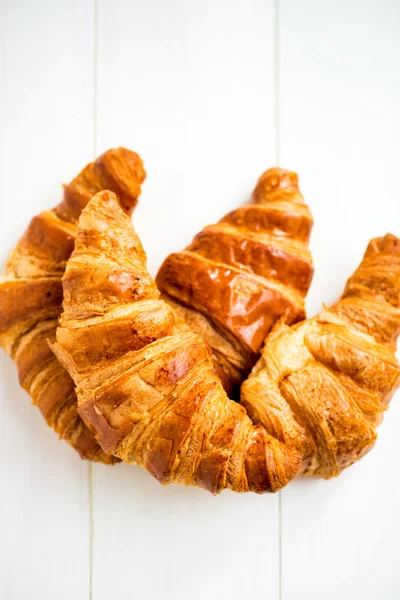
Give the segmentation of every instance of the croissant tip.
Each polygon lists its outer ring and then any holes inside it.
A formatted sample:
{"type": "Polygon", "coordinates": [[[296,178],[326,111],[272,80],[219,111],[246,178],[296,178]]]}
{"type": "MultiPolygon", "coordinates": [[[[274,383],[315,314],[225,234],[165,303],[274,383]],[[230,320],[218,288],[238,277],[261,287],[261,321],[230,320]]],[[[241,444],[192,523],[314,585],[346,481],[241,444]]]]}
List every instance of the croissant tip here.
{"type": "Polygon", "coordinates": [[[265,180],[269,178],[277,178],[279,182],[289,179],[293,182],[294,181],[298,182],[298,176],[296,172],[289,170],[279,166],[275,166],[270,168],[263,172],[263,173],[259,178],[258,182],[265,180]]]}
{"type": "Polygon", "coordinates": [[[395,235],[391,233],[387,233],[386,235],[372,239],[369,243],[365,254],[381,254],[386,253],[393,254],[400,253],[400,239],[395,235]]]}

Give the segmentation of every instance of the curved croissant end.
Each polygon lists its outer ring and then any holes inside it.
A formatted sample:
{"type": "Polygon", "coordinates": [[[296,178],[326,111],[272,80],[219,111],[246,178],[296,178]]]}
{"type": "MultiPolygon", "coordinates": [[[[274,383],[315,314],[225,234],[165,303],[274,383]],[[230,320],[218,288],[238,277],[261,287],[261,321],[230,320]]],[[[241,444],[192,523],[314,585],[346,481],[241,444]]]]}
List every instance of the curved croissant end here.
{"type": "Polygon", "coordinates": [[[26,389],[42,412],[49,425],[78,451],[82,457],[109,463],[115,460],[103,452],[77,413],[77,403],[73,381],[55,358],[48,345],[48,340],[53,343],[62,307],[62,288],[61,279],[68,259],[74,247],[77,218],[94,193],[107,187],[121,195],[125,211],[131,212],[136,203],[145,174],[140,156],[122,147],[108,151],[86,167],[65,189],[63,202],[52,210],[43,212],[34,218],[23,236],[10,256],[5,274],[0,281],[0,344],[16,362],[21,385],[26,389]]]}
{"type": "Polygon", "coordinates": [[[184,323],[170,306],[161,299],[157,288],[147,271],[145,254],[130,221],[118,207],[114,193],[102,192],[93,198],[80,218],[75,249],[68,263],[63,281],[64,295],[64,310],[53,349],[74,380],[77,387],[79,413],[93,432],[104,450],[127,462],[143,466],[164,485],[172,482],[200,486],[216,494],[226,487],[239,492],[251,491],[260,492],[275,491],[287,483],[297,472],[299,459],[259,426],[254,426],[242,406],[228,399],[212,368],[211,352],[205,342],[184,323]]]}
{"type": "Polygon", "coordinates": [[[264,426],[270,434],[281,440],[291,449],[302,455],[302,473],[330,477],[337,475],[372,448],[376,438],[375,428],[380,422],[390,399],[399,383],[400,368],[395,357],[395,341],[400,332],[400,240],[391,234],[371,241],[360,266],[349,280],[341,300],[315,317],[292,327],[279,325],[270,334],[262,351],[262,357],[241,389],[242,402],[254,420],[264,426]]]}
{"type": "Polygon", "coordinates": [[[252,203],[229,213],[218,223],[205,228],[184,251],[170,255],[162,265],[156,281],[165,298],[179,313],[189,325],[202,335],[213,350],[214,367],[228,393],[246,377],[256,361],[266,335],[279,318],[290,324],[305,318],[304,302],[313,274],[312,261],[308,246],[312,225],[312,216],[298,188],[298,179],[295,173],[276,168],[265,172],[259,180],[253,194],[252,203]]]}

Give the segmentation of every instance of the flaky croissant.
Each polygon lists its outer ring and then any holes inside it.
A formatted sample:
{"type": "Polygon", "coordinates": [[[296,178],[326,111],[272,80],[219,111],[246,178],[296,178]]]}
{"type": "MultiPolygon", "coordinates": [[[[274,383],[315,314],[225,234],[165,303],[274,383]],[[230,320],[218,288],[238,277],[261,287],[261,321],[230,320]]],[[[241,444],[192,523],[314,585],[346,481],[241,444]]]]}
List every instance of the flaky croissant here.
{"type": "Polygon", "coordinates": [[[205,339],[213,350],[214,368],[229,393],[245,379],[256,361],[265,338],[272,327],[281,316],[289,324],[305,319],[304,299],[312,279],[313,269],[308,245],[312,224],[311,214],[299,190],[297,174],[281,169],[271,169],[261,176],[254,191],[251,203],[228,214],[218,223],[205,228],[184,251],[170,255],[161,267],[156,280],[165,300],[175,308],[183,319],[205,339]]]}
{"type": "Polygon", "coordinates": [[[284,442],[287,447],[302,456],[301,473],[328,477],[335,476],[366,453],[374,444],[376,437],[375,427],[379,424],[390,399],[399,383],[400,369],[395,357],[395,341],[400,331],[400,240],[392,235],[370,241],[361,265],[349,280],[341,300],[315,317],[292,327],[280,324],[273,329],[266,341],[261,358],[241,390],[241,400],[255,423],[262,424],[271,435],[284,442]]]}
{"type": "Polygon", "coordinates": [[[184,323],[173,309],[161,299],[158,289],[146,269],[146,257],[129,218],[119,209],[115,195],[109,192],[102,192],[94,197],[80,217],[75,249],[68,263],[63,282],[64,308],[53,349],[74,380],[77,387],[79,413],[95,435],[102,448],[127,462],[143,466],[163,484],[174,482],[203,487],[216,494],[226,487],[236,491],[275,491],[287,483],[298,471],[299,459],[280,442],[269,435],[263,427],[253,425],[244,408],[228,398],[213,370],[210,350],[206,343],[184,323]]]}
{"type": "Polygon", "coordinates": [[[74,247],[77,220],[83,208],[95,193],[106,188],[116,191],[125,210],[131,212],[136,203],[145,174],[140,158],[136,153],[120,148],[108,151],[86,167],[69,185],[65,186],[63,201],[52,210],[43,212],[34,218],[9,258],[5,273],[0,282],[0,344],[16,362],[21,385],[27,390],[51,427],[77,450],[82,457],[109,463],[115,460],[103,452],[77,413],[77,403],[73,381],[58,362],[49,347],[47,340],[54,341],[58,320],[62,306],[62,287],[61,280],[67,261],[74,247]]]}

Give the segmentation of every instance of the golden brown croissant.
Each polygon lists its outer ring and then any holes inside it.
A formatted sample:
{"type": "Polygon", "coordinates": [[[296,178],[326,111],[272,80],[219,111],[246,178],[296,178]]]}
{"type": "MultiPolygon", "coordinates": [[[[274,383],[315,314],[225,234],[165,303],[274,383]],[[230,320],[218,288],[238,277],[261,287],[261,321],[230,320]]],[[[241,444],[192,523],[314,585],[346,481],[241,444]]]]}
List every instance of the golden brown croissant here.
{"type": "Polygon", "coordinates": [[[83,208],[95,193],[106,188],[114,190],[119,196],[122,205],[127,212],[131,212],[136,203],[145,174],[140,158],[136,153],[120,148],[108,151],[86,167],[69,185],[65,186],[63,201],[52,210],[43,212],[34,218],[9,259],[4,276],[0,281],[0,343],[17,364],[20,383],[29,393],[51,427],[80,453],[82,457],[105,462],[113,462],[113,458],[103,453],[92,435],[77,414],[77,404],[73,381],[58,362],[49,347],[47,340],[54,341],[58,319],[62,306],[62,288],[61,279],[68,259],[73,249],[76,230],[76,222],[83,208]]]}
{"type": "Polygon", "coordinates": [[[64,309],[57,332],[57,344],[53,346],[57,356],[73,378],[77,387],[79,413],[93,432],[103,449],[127,462],[143,466],[163,484],[174,482],[200,486],[216,493],[227,487],[239,492],[252,490],[256,492],[275,491],[287,483],[298,472],[299,460],[282,443],[269,436],[263,427],[253,425],[244,408],[228,398],[212,368],[211,351],[205,342],[184,323],[173,309],[161,299],[157,287],[146,270],[146,257],[130,220],[118,207],[115,194],[103,192],[95,196],[80,217],[75,249],[68,263],[63,281],[64,309]]]}
{"type": "Polygon", "coordinates": [[[280,324],[272,330],[262,351],[262,356],[248,379],[242,386],[241,400],[254,421],[263,425],[271,435],[284,442],[287,447],[302,456],[302,473],[329,477],[334,476],[369,451],[376,439],[375,427],[379,424],[390,399],[399,382],[400,369],[394,354],[395,341],[400,331],[400,240],[391,235],[370,242],[361,265],[349,280],[341,300],[315,317],[292,327],[280,324]]]}
{"type": "Polygon", "coordinates": [[[264,340],[273,325],[282,316],[288,325],[305,318],[304,299],[311,282],[313,271],[308,245],[312,224],[312,217],[299,190],[297,174],[280,169],[271,169],[261,176],[254,191],[251,203],[228,214],[218,223],[205,228],[184,251],[170,255],[161,266],[156,281],[165,298],[179,313],[181,317],[207,341],[213,351],[214,367],[228,393],[246,377],[255,363],[264,340]]]}
{"type": "Polygon", "coordinates": [[[261,359],[243,388],[243,400],[257,426],[253,424],[243,407],[228,398],[212,369],[211,354],[202,338],[189,329],[173,309],[162,300],[146,269],[144,252],[130,222],[117,207],[114,195],[105,191],[95,197],[82,214],[75,250],[68,264],[64,280],[64,309],[54,350],[77,384],[79,412],[105,451],[113,453],[124,461],[146,467],[162,484],[176,482],[201,486],[215,493],[227,488],[237,491],[276,491],[300,472],[331,477],[362,456],[374,443],[376,426],[399,380],[400,371],[393,349],[400,324],[400,240],[391,236],[372,241],[359,268],[349,281],[342,300],[313,319],[289,327],[281,322],[270,334],[261,359]]]}

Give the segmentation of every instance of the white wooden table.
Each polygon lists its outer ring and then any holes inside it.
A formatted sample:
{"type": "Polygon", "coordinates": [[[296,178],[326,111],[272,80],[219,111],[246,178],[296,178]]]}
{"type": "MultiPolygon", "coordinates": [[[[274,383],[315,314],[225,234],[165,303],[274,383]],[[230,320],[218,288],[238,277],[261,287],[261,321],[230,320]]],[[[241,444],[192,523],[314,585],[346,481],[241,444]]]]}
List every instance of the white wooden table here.
{"type": "MultiPolygon", "coordinates": [[[[196,231],[246,200],[262,170],[278,163],[300,173],[301,185],[316,219],[312,243],[316,272],[308,303],[309,315],[336,298],[360,258],[370,237],[391,231],[400,236],[400,4],[395,0],[119,0],[0,0],[0,183],[0,253],[2,264],[32,215],[58,201],[61,183],[69,180],[93,157],[111,146],[124,145],[141,153],[149,176],[133,220],[144,242],[153,274],[168,252],[183,247],[196,231]]],[[[199,490],[160,486],[143,471],[126,465],[109,468],[82,463],[65,443],[59,442],[18,386],[14,364],[2,352],[0,370],[0,594],[1,600],[211,599],[325,600],[392,599],[400,598],[400,397],[396,396],[380,430],[375,450],[335,481],[296,481],[279,495],[262,497],[225,493],[215,498],[199,490]]]]}

